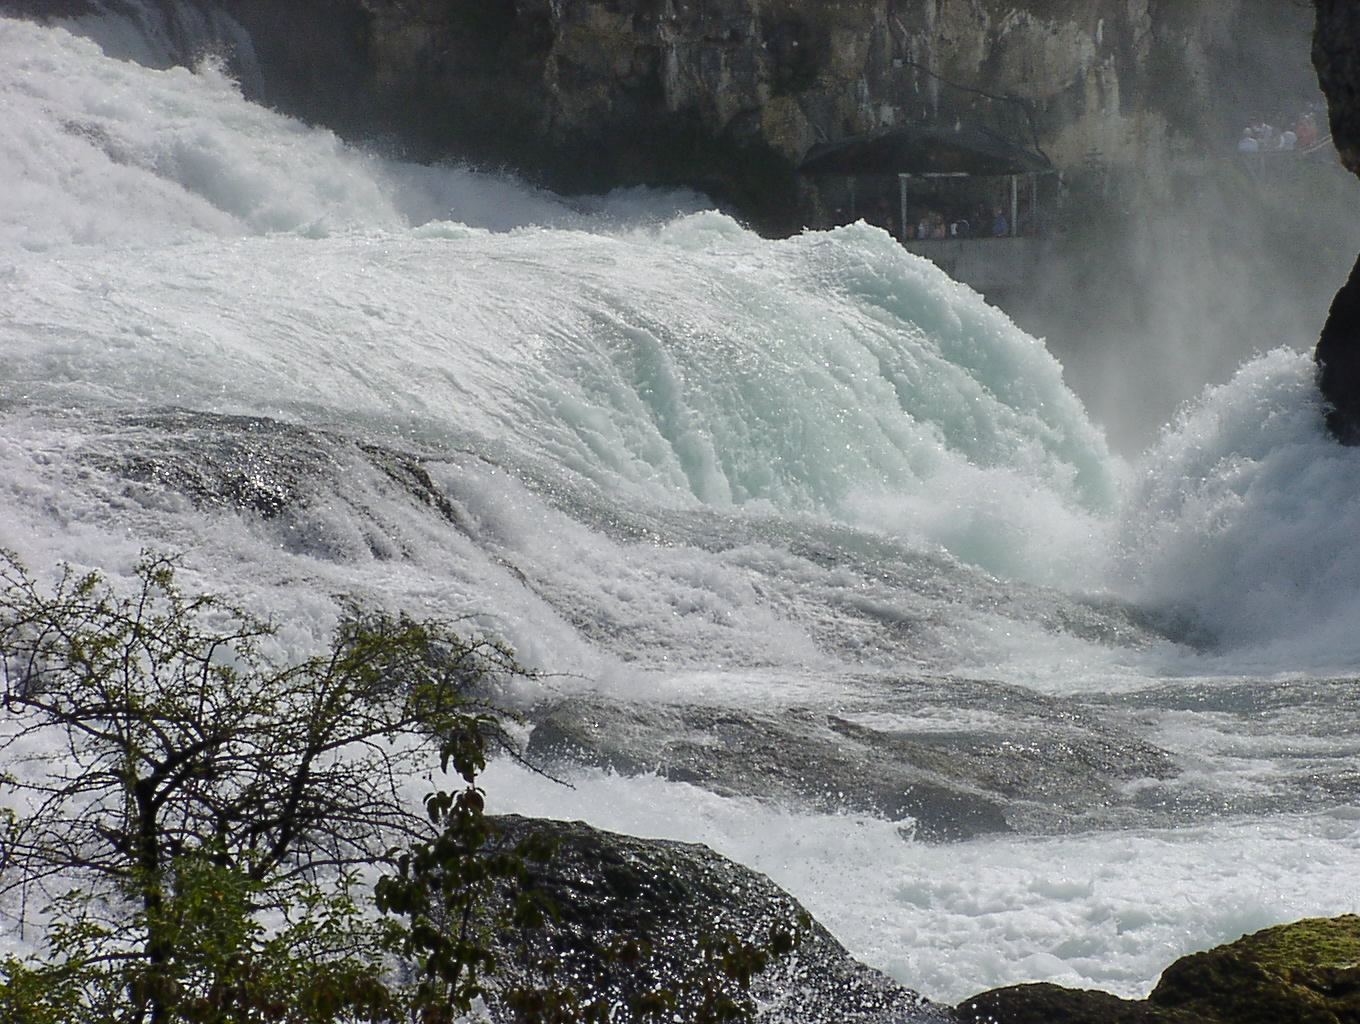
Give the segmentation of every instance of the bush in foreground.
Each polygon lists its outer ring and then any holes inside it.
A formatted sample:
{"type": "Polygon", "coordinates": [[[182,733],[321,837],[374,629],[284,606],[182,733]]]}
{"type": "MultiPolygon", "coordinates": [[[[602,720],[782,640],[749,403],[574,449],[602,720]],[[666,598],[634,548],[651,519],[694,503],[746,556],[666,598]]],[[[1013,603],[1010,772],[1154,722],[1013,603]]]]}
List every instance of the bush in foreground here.
{"type": "MultiPolygon", "coordinates": [[[[532,985],[498,978],[498,956],[557,912],[531,885],[531,866],[553,857],[550,845],[533,838],[501,844],[477,782],[492,742],[504,737],[502,713],[474,697],[486,680],[524,672],[500,643],[462,637],[451,624],[344,606],[327,652],[294,664],[278,665],[261,652],[271,626],[211,595],[187,596],[176,586],[174,559],[148,553],[138,565],[134,592],[123,596],[99,574],[66,572],[47,594],[12,554],[0,551],[0,680],[7,717],[0,738],[9,801],[0,838],[0,896],[18,908],[21,926],[45,926],[44,956],[0,962],[0,1021],[30,1024],[212,1024],[452,1021],[490,1000],[520,1021],[738,1020],[751,1017],[750,977],[798,942],[797,928],[776,926],[767,943],[723,936],[705,940],[693,977],[675,990],[638,991],[622,1002],[588,998],[538,963],[532,985]],[[429,794],[420,814],[401,795],[408,777],[437,756],[459,786],[429,794]],[[356,897],[382,869],[372,906],[356,897]]],[[[643,936],[587,952],[615,966],[647,954],[643,936]]]]}

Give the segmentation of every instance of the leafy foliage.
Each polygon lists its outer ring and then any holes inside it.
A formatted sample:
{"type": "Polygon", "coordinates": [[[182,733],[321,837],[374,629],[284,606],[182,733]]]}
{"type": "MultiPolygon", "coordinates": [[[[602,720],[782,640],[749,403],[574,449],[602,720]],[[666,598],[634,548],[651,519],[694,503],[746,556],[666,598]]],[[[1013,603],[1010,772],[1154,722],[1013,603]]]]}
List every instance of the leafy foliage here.
{"type": "MultiPolygon", "coordinates": [[[[346,603],[326,654],[280,666],[264,654],[272,627],[211,595],[187,596],[176,585],[174,559],[147,553],[137,567],[135,592],[123,597],[101,575],[65,572],[47,595],[12,554],[0,552],[0,692],[8,716],[0,733],[11,810],[0,813],[0,895],[26,909],[38,902],[46,928],[46,958],[0,960],[0,1020],[44,1024],[347,1024],[408,1021],[447,1024],[487,1003],[524,1022],[735,1021],[752,1017],[751,979],[796,945],[805,922],[779,924],[760,942],[722,933],[704,939],[675,985],[619,985],[560,975],[557,956],[538,957],[528,971],[506,972],[505,958],[540,950],[557,911],[534,877],[555,856],[551,843],[532,834],[511,844],[485,812],[485,795],[477,783],[492,743],[504,742],[501,714],[475,697],[488,677],[523,672],[506,648],[489,640],[465,640],[447,623],[387,615],[346,603]],[[427,795],[422,815],[403,799],[405,781],[436,752],[459,786],[427,795]],[[390,865],[373,889],[375,908],[355,902],[368,872],[390,865]],[[416,968],[414,984],[400,984],[393,956],[416,968]]],[[[600,976],[650,978],[646,937],[623,935],[601,943],[562,933],[553,938],[579,964],[583,952],[600,976]]]]}
{"type": "Polygon", "coordinates": [[[498,971],[497,936],[503,930],[540,928],[553,909],[526,889],[529,862],[550,859],[551,847],[532,838],[507,849],[500,847],[496,828],[484,812],[484,793],[474,784],[478,765],[464,764],[458,773],[466,785],[459,792],[433,792],[424,801],[431,821],[442,827],[434,838],[417,844],[398,860],[396,873],[380,879],[375,890],[378,909],[408,921],[402,929],[402,952],[416,961],[422,973],[413,996],[426,1022],[452,1019],[451,1014],[465,1014],[490,993],[486,981],[498,971]],[[508,900],[500,898],[503,891],[511,894],[508,900]]]}
{"type": "Polygon", "coordinates": [[[73,1000],[100,1011],[94,1020],[331,1020],[342,1011],[388,1020],[391,1007],[381,989],[378,934],[347,896],[350,872],[380,861],[396,837],[415,839],[429,830],[400,792],[412,769],[430,759],[435,737],[455,764],[482,766],[499,718],[470,695],[488,673],[520,671],[506,649],[488,641],[467,642],[448,626],[346,607],[327,654],[282,667],[260,653],[270,626],[212,596],[185,597],[176,586],[173,560],[148,554],[137,566],[138,591],[122,597],[98,574],[65,574],[47,596],[11,554],[0,559],[0,652],[8,726],[0,743],[15,771],[5,780],[20,806],[0,844],[0,893],[21,890],[26,904],[45,894],[57,921],[48,936],[55,963],[35,974],[21,964],[9,963],[6,999],[41,981],[50,991],[32,1010],[69,1018],[73,1000]]]}

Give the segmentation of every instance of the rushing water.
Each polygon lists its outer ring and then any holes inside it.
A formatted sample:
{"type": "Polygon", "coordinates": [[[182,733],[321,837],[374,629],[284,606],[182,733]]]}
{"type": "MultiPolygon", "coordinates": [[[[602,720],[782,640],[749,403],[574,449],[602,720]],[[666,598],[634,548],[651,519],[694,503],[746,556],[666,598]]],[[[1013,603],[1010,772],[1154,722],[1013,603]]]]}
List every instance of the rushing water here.
{"type": "MultiPolygon", "coordinates": [[[[279,621],[284,645],[309,652],[330,630],[338,592],[427,615],[466,616],[548,674],[506,699],[582,694],[751,708],[845,706],[904,677],[995,681],[1102,714],[1176,763],[1174,781],[1133,780],[1099,827],[1039,827],[942,846],[906,839],[897,822],[715,793],[661,778],[576,769],[571,790],[503,763],[486,777],[495,809],[584,819],[621,831],[702,841],[768,874],[800,898],[858,957],[936,999],[951,1001],[998,984],[1043,979],[1141,996],[1172,958],[1284,919],[1360,910],[1360,784],[1353,675],[1360,649],[1360,455],[1324,438],[1303,337],[1260,340],[1281,345],[1188,408],[1134,464],[1114,457],[1042,343],[876,229],[858,225],[776,241],[760,239],[694,196],[639,191],[578,203],[464,169],[414,167],[366,153],[247,102],[215,67],[154,69],[114,59],[67,32],[0,18],[0,543],[44,574],[63,561],[125,575],[145,546],[184,553],[188,584],[226,592],[279,621]],[[1053,628],[1053,608],[1074,600],[1117,604],[1175,629],[1124,643],[1111,629],[1053,628]],[[362,450],[416,459],[429,475],[424,502],[362,450]]],[[[1012,728],[1007,708],[939,702],[911,710],[916,732],[1012,728]]]]}

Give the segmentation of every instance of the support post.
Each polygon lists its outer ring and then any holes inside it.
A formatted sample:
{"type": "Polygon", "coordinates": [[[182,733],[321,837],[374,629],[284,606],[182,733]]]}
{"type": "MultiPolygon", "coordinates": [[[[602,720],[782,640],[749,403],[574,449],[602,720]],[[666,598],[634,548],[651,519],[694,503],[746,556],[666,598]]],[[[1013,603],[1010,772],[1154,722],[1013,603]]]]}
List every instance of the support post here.
{"type": "Polygon", "coordinates": [[[898,235],[899,241],[906,241],[908,228],[907,218],[908,202],[908,181],[909,175],[905,173],[899,173],[898,177],[899,187],[899,226],[898,235]]]}

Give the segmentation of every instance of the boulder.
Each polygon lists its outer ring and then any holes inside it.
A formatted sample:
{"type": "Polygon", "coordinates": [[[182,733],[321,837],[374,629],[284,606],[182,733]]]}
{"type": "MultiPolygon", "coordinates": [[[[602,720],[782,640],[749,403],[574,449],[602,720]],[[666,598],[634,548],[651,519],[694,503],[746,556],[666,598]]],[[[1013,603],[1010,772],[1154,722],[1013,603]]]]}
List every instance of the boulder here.
{"type": "MultiPolygon", "coordinates": [[[[585,824],[507,816],[495,819],[510,842],[534,835],[553,841],[557,852],[545,866],[533,865],[529,884],[547,895],[558,908],[558,917],[505,953],[503,968],[522,981],[544,982],[536,965],[557,961],[556,978],[572,977],[587,995],[603,993],[615,996],[660,987],[675,991],[694,979],[696,967],[705,961],[704,941],[729,934],[745,942],[764,942],[772,925],[796,921],[806,913],[796,901],[768,879],[697,844],[636,838],[597,830],[585,824]],[[600,957],[581,950],[610,947],[625,938],[641,938],[652,948],[641,960],[600,957]]],[[[798,947],[753,978],[750,992],[759,1006],[756,1021],[840,1024],[951,1024],[957,1020],[949,1008],[932,1002],[853,959],[823,927],[808,918],[798,947]]]]}
{"type": "Polygon", "coordinates": [[[1244,937],[1228,945],[1181,958],[1164,972],[1148,1001],[1157,1006],[1189,1010],[1224,1024],[1355,1024],[1360,1021],[1360,916],[1347,915],[1331,919],[1310,919],[1270,928],[1244,937]]]}

